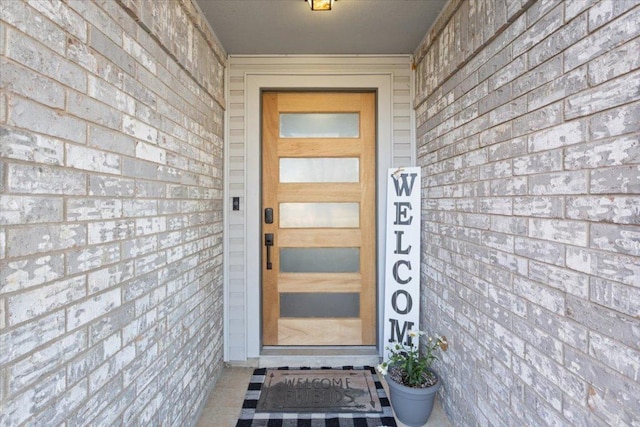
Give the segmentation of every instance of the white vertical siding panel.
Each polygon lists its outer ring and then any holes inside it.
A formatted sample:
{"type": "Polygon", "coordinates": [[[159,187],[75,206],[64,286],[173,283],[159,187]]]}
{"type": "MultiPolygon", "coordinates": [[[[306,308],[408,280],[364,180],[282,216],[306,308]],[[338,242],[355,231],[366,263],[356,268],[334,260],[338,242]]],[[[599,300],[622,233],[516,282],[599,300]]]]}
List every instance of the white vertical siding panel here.
{"type": "Polygon", "coordinates": [[[412,132],[411,125],[411,72],[409,64],[403,64],[394,68],[393,83],[393,166],[397,167],[414,165],[415,157],[412,153],[416,144],[411,139],[412,132]]]}
{"type": "Polygon", "coordinates": [[[240,211],[232,211],[232,204],[228,203],[229,211],[225,213],[229,217],[228,242],[227,248],[228,254],[228,262],[226,274],[228,278],[228,292],[229,296],[226,311],[228,318],[228,343],[227,356],[228,360],[245,360],[247,352],[246,343],[246,307],[245,242],[245,225],[246,218],[244,208],[245,177],[244,112],[244,73],[235,73],[233,67],[228,67],[229,79],[229,92],[227,109],[229,121],[228,126],[228,139],[226,147],[228,155],[228,198],[240,197],[240,211]]]}

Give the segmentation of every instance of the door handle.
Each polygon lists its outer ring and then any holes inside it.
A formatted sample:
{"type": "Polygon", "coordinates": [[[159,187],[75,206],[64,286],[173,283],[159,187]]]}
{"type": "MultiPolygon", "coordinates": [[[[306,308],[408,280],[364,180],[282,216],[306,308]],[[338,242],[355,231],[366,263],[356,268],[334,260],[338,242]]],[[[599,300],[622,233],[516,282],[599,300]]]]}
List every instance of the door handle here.
{"type": "Polygon", "coordinates": [[[272,233],[265,233],[266,258],[266,267],[267,271],[272,269],[271,254],[271,248],[274,244],[274,234],[272,233]]]}

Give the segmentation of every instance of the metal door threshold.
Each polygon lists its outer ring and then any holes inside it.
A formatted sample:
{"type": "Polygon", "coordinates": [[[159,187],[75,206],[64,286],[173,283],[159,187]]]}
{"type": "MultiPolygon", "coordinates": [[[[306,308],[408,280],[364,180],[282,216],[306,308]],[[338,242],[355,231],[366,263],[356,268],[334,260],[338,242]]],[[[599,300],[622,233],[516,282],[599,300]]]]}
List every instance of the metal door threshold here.
{"type": "Polygon", "coordinates": [[[259,358],[259,367],[328,367],[351,366],[376,366],[380,361],[378,351],[375,347],[371,346],[364,347],[360,346],[354,347],[345,346],[329,347],[308,347],[304,346],[296,347],[264,347],[259,358]]]}

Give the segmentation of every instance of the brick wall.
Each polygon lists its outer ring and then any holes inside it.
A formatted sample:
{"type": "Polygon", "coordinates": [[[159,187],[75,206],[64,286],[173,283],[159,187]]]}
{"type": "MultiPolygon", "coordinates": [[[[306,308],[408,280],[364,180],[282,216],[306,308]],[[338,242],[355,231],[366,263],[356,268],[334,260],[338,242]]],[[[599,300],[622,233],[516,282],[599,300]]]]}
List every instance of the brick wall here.
{"type": "Polygon", "coordinates": [[[624,426],[637,425],[640,415],[640,92],[640,3],[636,0],[568,1],[452,0],[417,51],[416,105],[419,166],[423,169],[422,325],[432,332],[439,332],[449,337],[450,348],[437,366],[444,379],[443,405],[456,426],[624,426]]]}
{"type": "Polygon", "coordinates": [[[5,1],[0,8],[0,408],[0,425],[193,425],[201,404],[220,373],[222,357],[222,153],[224,93],[222,78],[226,55],[190,1],[111,0],[5,1]]]}

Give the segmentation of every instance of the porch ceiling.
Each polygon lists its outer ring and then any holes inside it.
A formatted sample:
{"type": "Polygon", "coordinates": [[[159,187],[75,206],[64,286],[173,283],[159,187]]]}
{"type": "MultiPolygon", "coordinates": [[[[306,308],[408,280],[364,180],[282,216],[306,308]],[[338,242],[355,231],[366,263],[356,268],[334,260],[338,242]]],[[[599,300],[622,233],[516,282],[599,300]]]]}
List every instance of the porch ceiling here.
{"type": "Polygon", "coordinates": [[[305,0],[196,0],[226,51],[231,54],[412,54],[438,15],[447,0],[337,0],[331,12],[312,12],[305,0]]]}

